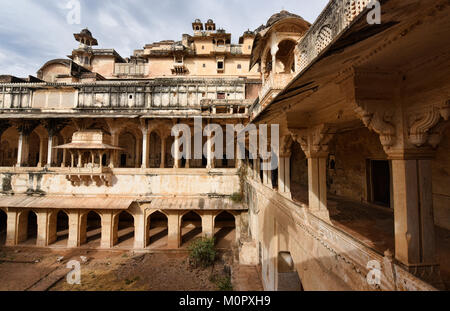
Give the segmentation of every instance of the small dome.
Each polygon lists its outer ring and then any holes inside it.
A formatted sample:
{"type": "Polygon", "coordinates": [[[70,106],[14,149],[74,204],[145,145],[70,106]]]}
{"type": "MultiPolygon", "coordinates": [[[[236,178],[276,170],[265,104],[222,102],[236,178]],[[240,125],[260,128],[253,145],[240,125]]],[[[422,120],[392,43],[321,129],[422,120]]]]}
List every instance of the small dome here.
{"type": "Polygon", "coordinates": [[[79,33],[85,35],[92,37],[92,33],[86,28],[84,29],[79,33]]]}
{"type": "Polygon", "coordinates": [[[271,26],[277,22],[285,18],[298,18],[303,19],[301,16],[291,13],[285,10],[283,10],[278,13],[272,15],[269,19],[265,27],[267,28],[271,26]]]}
{"type": "Polygon", "coordinates": [[[207,24],[213,24],[214,23],[212,19],[208,19],[207,24]]]}
{"type": "Polygon", "coordinates": [[[201,20],[199,19],[195,19],[194,23],[201,23],[201,20]]]}

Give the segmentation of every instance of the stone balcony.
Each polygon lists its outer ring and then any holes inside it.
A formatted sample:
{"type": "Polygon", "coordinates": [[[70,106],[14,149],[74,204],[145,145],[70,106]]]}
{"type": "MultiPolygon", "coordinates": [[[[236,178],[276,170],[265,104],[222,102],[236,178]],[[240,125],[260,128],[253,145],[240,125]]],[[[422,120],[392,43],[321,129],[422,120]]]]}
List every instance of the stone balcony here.
{"type": "Polygon", "coordinates": [[[112,182],[112,178],[113,174],[111,169],[108,167],[99,167],[89,166],[87,167],[79,167],[67,168],[66,173],[66,179],[71,182],[72,186],[78,186],[82,185],[89,186],[93,182],[98,186],[103,185],[107,186],[111,186],[112,182]]]}
{"type": "Polygon", "coordinates": [[[278,74],[271,73],[267,79],[264,82],[260,91],[259,90],[259,95],[257,103],[252,106],[251,111],[251,116],[252,118],[259,114],[263,110],[266,105],[270,103],[272,99],[278,95],[288,84],[294,77],[296,75],[293,73],[276,73],[278,74]]]}

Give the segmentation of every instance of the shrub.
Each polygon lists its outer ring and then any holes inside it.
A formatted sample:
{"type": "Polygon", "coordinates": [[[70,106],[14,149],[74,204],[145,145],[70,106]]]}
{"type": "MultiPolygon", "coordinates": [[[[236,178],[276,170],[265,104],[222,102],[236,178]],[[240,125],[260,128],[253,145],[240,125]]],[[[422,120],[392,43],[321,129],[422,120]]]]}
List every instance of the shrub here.
{"type": "Polygon", "coordinates": [[[233,202],[238,203],[242,202],[243,197],[241,193],[235,192],[237,193],[233,193],[230,198],[233,202]]]}
{"type": "Polygon", "coordinates": [[[190,244],[188,248],[189,252],[189,257],[191,261],[195,266],[199,266],[206,267],[210,266],[214,263],[216,256],[216,252],[214,244],[215,244],[215,238],[200,238],[202,239],[197,239],[190,244]]]}
{"type": "Polygon", "coordinates": [[[220,277],[217,279],[216,280],[216,284],[219,290],[222,291],[233,291],[233,287],[231,282],[231,278],[228,276],[224,276],[226,277],[220,277]]]}

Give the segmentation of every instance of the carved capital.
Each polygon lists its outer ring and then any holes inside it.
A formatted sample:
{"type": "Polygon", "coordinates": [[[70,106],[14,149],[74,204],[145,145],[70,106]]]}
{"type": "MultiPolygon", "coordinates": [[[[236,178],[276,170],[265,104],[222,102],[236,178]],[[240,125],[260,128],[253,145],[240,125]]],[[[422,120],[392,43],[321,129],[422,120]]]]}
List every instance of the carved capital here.
{"type": "Polygon", "coordinates": [[[48,131],[49,136],[52,135],[58,134],[68,123],[67,121],[56,119],[43,119],[45,120],[41,120],[41,123],[44,128],[48,131]]]}
{"type": "Polygon", "coordinates": [[[290,129],[293,139],[299,143],[302,149],[305,153],[307,157],[320,157],[328,155],[328,144],[331,140],[336,132],[336,128],[326,124],[322,124],[315,127],[307,129],[290,129]]]}
{"type": "Polygon", "coordinates": [[[16,127],[20,134],[21,133],[22,133],[27,136],[31,134],[34,130],[39,125],[39,121],[37,120],[19,120],[17,121],[12,121],[11,123],[16,127]]]}

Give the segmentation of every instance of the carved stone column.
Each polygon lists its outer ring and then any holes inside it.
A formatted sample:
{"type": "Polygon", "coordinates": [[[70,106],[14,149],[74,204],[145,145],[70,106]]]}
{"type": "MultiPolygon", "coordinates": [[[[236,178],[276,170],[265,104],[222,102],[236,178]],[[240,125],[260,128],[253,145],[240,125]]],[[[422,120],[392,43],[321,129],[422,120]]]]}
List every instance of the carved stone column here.
{"type": "Polygon", "coordinates": [[[174,161],[173,168],[176,169],[180,167],[180,161],[181,163],[179,156],[180,158],[179,138],[181,137],[178,135],[174,137],[174,150],[173,159],[174,161]]]}
{"type": "Polygon", "coordinates": [[[326,124],[322,124],[313,128],[302,130],[298,130],[292,129],[291,132],[293,137],[301,146],[308,160],[308,186],[309,208],[311,212],[326,221],[330,221],[328,208],[327,207],[327,200],[326,165],[328,154],[328,144],[336,132],[334,128],[326,124]]]}
{"type": "Polygon", "coordinates": [[[149,132],[147,128],[141,128],[143,137],[142,142],[142,163],[141,168],[146,169],[144,168],[148,168],[149,150],[149,142],[148,144],[149,138],[149,132]]]}
{"type": "Polygon", "coordinates": [[[28,162],[28,135],[22,131],[21,133],[20,131],[18,143],[17,167],[26,166],[28,162]]]}
{"type": "Polygon", "coordinates": [[[40,137],[39,155],[39,161],[37,166],[40,167],[42,167],[43,162],[44,158],[43,153],[44,155],[44,149],[45,145],[44,143],[45,141],[43,137],[40,137]]]}
{"type": "Polygon", "coordinates": [[[424,279],[435,286],[441,286],[440,271],[436,256],[435,243],[435,229],[433,211],[432,171],[432,161],[445,129],[449,122],[450,108],[449,101],[440,106],[419,104],[415,103],[416,107],[411,106],[396,105],[395,114],[387,119],[385,115],[376,110],[377,105],[369,105],[362,101],[356,111],[366,126],[378,134],[385,151],[392,163],[393,196],[395,231],[395,258],[400,262],[412,273],[424,279]]]}
{"type": "Polygon", "coordinates": [[[207,167],[205,168],[209,169],[214,168],[214,154],[212,148],[212,135],[207,138],[207,167]]]}
{"type": "Polygon", "coordinates": [[[292,197],[290,187],[290,164],[291,150],[292,140],[291,135],[287,135],[282,138],[282,145],[280,145],[280,150],[278,160],[278,191],[283,195],[291,199],[292,197]]]}

